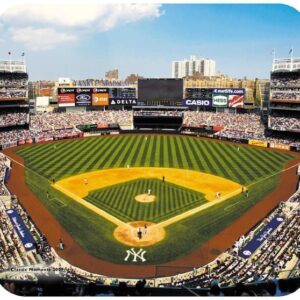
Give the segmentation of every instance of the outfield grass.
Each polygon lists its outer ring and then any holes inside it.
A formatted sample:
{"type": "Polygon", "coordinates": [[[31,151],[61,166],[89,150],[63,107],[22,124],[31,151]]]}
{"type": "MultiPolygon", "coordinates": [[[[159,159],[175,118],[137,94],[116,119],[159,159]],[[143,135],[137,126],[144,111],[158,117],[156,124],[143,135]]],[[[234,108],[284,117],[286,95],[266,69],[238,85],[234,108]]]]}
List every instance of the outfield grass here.
{"type": "Polygon", "coordinates": [[[84,199],[113,215],[124,222],[128,222],[140,220],[144,221],[159,222],[170,218],[183,212],[203,204],[206,202],[205,196],[201,193],[187,189],[183,187],[156,179],[137,179],[129,182],[115,185],[104,188],[92,192],[84,199]],[[140,203],[134,199],[137,195],[147,193],[149,187],[152,194],[156,196],[156,200],[151,203],[140,203]]]}
{"type": "Polygon", "coordinates": [[[266,151],[249,147],[240,147],[240,152],[235,145],[181,136],[148,136],[147,141],[143,135],[125,135],[100,138],[91,138],[79,140],[71,140],[45,144],[38,144],[19,150],[18,154],[24,157],[27,167],[50,179],[54,178],[57,180],[77,174],[95,170],[124,167],[128,165],[134,166],[169,167],[197,170],[227,178],[242,184],[248,184],[279,171],[287,160],[294,157],[290,154],[266,151]]]}
{"type": "Polygon", "coordinates": [[[24,157],[26,164],[26,180],[29,187],[63,226],[87,252],[99,258],[116,263],[123,263],[127,247],[114,239],[112,234],[115,226],[49,186],[52,178],[59,179],[85,172],[105,168],[133,166],[139,166],[172,167],[198,170],[227,178],[245,185],[250,185],[249,199],[240,195],[198,213],[166,228],[166,238],[161,242],[147,248],[147,264],[163,263],[189,253],[230,224],[266,195],[273,191],[278,181],[280,171],[286,162],[294,157],[292,154],[274,152],[248,147],[240,147],[240,151],[232,144],[228,144],[188,137],[174,136],[148,136],[147,142],[144,136],[116,136],[110,137],[63,141],[52,143],[34,145],[22,149],[17,152],[24,157]],[[45,194],[48,189],[52,198],[48,201],[45,194]]]}

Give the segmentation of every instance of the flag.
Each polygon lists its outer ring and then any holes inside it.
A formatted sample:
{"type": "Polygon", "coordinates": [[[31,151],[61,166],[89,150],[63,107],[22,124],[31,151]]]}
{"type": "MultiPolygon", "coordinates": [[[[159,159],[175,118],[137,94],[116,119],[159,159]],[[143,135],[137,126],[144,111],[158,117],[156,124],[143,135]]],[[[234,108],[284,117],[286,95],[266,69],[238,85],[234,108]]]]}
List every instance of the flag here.
{"type": "Polygon", "coordinates": [[[22,55],[20,56],[24,57],[25,56],[25,52],[22,52],[22,55]]]}
{"type": "Polygon", "coordinates": [[[293,53],[293,49],[292,47],[289,51],[289,54],[292,54],[293,53]]]}
{"type": "Polygon", "coordinates": [[[11,52],[8,52],[8,55],[11,55],[11,52]]]}

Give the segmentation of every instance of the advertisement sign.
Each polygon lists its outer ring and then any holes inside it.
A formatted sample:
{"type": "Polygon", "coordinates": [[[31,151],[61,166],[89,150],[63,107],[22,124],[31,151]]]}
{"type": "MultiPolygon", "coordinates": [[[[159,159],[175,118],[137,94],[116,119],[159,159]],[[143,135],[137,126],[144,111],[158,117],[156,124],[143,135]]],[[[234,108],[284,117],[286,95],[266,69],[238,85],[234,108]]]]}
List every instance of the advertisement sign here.
{"type": "Polygon", "coordinates": [[[272,142],[270,144],[270,148],[273,148],[285,150],[290,150],[290,146],[285,144],[280,144],[272,142]]]}
{"type": "Polygon", "coordinates": [[[227,107],[228,103],[228,99],[227,96],[223,95],[216,95],[218,96],[213,95],[212,104],[213,107],[227,107]]]}
{"type": "Polygon", "coordinates": [[[92,96],[92,105],[95,106],[105,106],[109,105],[109,94],[107,93],[94,93],[93,91],[92,96]]]}
{"type": "Polygon", "coordinates": [[[182,101],[182,105],[189,106],[194,106],[207,107],[211,107],[212,105],[212,100],[204,100],[196,99],[198,100],[194,99],[183,99],[182,101]]]}
{"type": "Polygon", "coordinates": [[[75,100],[76,106],[90,106],[92,102],[92,92],[90,88],[76,88],[75,93],[75,100]]]}
{"type": "Polygon", "coordinates": [[[15,231],[19,237],[26,251],[30,251],[34,249],[35,249],[35,242],[29,230],[25,225],[23,221],[19,215],[16,210],[12,209],[8,209],[10,210],[6,210],[6,212],[13,226],[15,231]]]}
{"type": "Polygon", "coordinates": [[[242,108],[244,103],[244,95],[229,95],[228,98],[228,106],[231,107],[238,108],[242,108]]]}
{"type": "Polygon", "coordinates": [[[137,99],[109,99],[109,105],[127,105],[131,106],[133,105],[137,105],[137,99]]]}
{"type": "Polygon", "coordinates": [[[249,140],[248,143],[249,145],[253,145],[261,147],[268,147],[268,142],[260,140],[249,140]]]}
{"type": "Polygon", "coordinates": [[[213,94],[220,94],[224,95],[222,94],[231,95],[243,95],[245,94],[245,90],[241,88],[216,88],[214,89],[213,90],[213,94]]]}
{"type": "Polygon", "coordinates": [[[239,256],[244,258],[246,259],[250,257],[275,230],[284,220],[283,216],[275,215],[273,219],[265,226],[260,230],[258,234],[239,251],[239,256]]]}
{"type": "Polygon", "coordinates": [[[75,89],[73,88],[58,88],[58,105],[61,107],[71,106],[75,106],[75,89]]]}

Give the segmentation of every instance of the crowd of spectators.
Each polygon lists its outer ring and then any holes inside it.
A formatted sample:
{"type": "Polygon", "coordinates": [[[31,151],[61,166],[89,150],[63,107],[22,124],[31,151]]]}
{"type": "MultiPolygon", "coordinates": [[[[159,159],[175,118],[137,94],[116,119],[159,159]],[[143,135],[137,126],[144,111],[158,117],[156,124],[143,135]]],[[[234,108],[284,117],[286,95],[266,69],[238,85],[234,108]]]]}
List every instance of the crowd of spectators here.
{"type": "Polygon", "coordinates": [[[11,98],[26,98],[27,94],[27,89],[25,88],[8,88],[2,87],[4,88],[0,88],[0,100],[1,102],[1,98],[6,98],[4,99],[11,98]]]}
{"type": "Polygon", "coordinates": [[[296,91],[292,90],[294,91],[272,91],[270,97],[271,100],[299,100],[300,102],[300,91],[296,91]]]}
{"type": "Polygon", "coordinates": [[[153,111],[147,110],[140,110],[138,111],[134,111],[133,115],[136,116],[159,116],[176,117],[181,117],[183,116],[183,112],[182,111],[178,111],[174,110],[175,111],[159,110],[151,110],[153,111]]]}
{"type": "Polygon", "coordinates": [[[260,115],[256,114],[243,114],[223,113],[207,112],[201,111],[195,112],[191,111],[187,111],[184,116],[183,125],[185,127],[190,127],[211,126],[215,126],[222,127],[223,129],[240,131],[244,132],[248,132],[259,133],[264,132],[265,128],[260,119],[260,115]]]}
{"type": "Polygon", "coordinates": [[[293,79],[291,79],[292,74],[291,73],[288,77],[272,78],[271,81],[271,87],[274,88],[274,87],[277,88],[296,87],[300,87],[300,79],[299,75],[295,75],[293,79]]]}
{"type": "Polygon", "coordinates": [[[11,113],[7,111],[3,111],[3,109],[0,113],[0,127],[4,127],[18,125],[22,125],[26,123],[27,123],[28,115],[27,113],[21,112],[13,112],[11,113]]]}
{"type": "Polygon", "coordinates": [[[11,79],[5,78],[1,78],[1,75],[0,77],[0,88],[5,87],[9,88],[12,87],[25,87],[27,84],[27,79],[25,78],[9,78],[11,79]]]}
{"type": "Polygon", "coordinates": [[[271,115],[270,120],[270,127],[275,130],[286,131],[300,131],[300,118],[284,117],[272,117],[271,115]]]}
{"type": "Polygon", "coordinates": [[[9,193],[5,185],[5,177],[7,169],[7,160],[5,156],[0,153],[0,196],[5,196],[9,195],[9,193]]]}
{"type": "Polygon", "coordinates": [[[41,113],[31,116],[30,124],[30,128],[33,129],[51,130],[56,129],[73,128],[79,125],[92,124],[96,124],[102,127],[107,127],[111,124],[132,124],[132,111],[111,110],[109,111],[92,111],[72,113],[41,113]]]}
{"type": "Polygon", "coordinates": [[[25,143],[30,143],[48,140],[53,140],[59,138],[70,136],[78,136],[82,132],[74,127],[70,129],[64,129],[44,131],[42,130],[29,130],[25,129],[17,130],[13,130],[0,132],[0,143],[4,148],[16,146],[18,142],[20,144],[25,143]]]}

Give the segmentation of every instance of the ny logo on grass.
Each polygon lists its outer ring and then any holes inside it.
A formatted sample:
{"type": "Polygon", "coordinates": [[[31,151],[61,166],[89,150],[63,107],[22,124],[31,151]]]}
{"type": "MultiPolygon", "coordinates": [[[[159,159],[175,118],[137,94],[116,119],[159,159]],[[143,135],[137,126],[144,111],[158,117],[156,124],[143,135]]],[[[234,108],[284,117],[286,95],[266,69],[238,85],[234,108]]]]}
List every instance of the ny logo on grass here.
{"type": "Polygon", "coordinates": [[[126,250],[127,254],[127,255],[124,260],[125,261],[126,261],[130,258],[131,254],[133,257],[132,262],[137,262],[137,258],[138,258],[143,262],[147,261],[146,260],[144,257],[144,256],[146,252],[146,251],[141,248],[142,249],[140,249],[136,252],[134,248],[131,248],[131,250],[126,250]]]}

